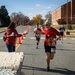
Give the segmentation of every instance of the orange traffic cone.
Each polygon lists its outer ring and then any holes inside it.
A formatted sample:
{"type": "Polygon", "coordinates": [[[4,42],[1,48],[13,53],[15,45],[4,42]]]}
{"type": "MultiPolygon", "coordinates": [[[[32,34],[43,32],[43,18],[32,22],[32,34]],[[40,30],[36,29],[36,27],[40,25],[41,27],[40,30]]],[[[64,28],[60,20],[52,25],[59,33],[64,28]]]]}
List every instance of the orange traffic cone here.
{"type": "Polygon", "coordinates": [[[23,40],[24,39],[22,34],[21,39],[23,40]]]}
{"type": "Polygon", "coordinates": [[[26,36],[25,32],[24,34],[24,38],[26,36]]]}
{"type": "Polygon", "coordinates": [[[18,40],[18,44],[21,44],[21,38],[19,36],[18,40]]]}

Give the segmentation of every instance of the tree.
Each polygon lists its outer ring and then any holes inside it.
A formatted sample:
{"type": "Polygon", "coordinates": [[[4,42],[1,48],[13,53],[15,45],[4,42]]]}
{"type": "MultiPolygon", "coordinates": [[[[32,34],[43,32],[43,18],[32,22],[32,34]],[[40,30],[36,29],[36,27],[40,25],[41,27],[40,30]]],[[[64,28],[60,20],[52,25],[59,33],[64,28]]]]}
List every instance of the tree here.
{"type": "Polygon", "coordinates": [[[16,22],[14,23],[19,24],[20,18],[19,14],[15,12],[13,13],[12,13],[11,17],[11,21],[16,22]]]}
{"type": "Polygon", "coordinates": [[[18,24],[23,25],[27,24],[31,21],[30,20],[28,16],[26,16],[20,12],[18,13],[15,12],[11,14],[11,21],[15,22],[18,26],[18,24]]]}
{"type": "Polygon", "coordinates": [[[5,27],[9,25],[10,23],[10,17],[9,17],[7,9],[6,10],[5,6],[1,6],[0,11],[0,17],[2,26],[6,26],[5,27]]]}
{"type": "Polygon", "coordinates": [[[42,17],[42,16],[43,15],[39,14],[37,15],[34,17],[33,17],[32,21],[33,19],[34,24],[41,23],[42,17]]]}

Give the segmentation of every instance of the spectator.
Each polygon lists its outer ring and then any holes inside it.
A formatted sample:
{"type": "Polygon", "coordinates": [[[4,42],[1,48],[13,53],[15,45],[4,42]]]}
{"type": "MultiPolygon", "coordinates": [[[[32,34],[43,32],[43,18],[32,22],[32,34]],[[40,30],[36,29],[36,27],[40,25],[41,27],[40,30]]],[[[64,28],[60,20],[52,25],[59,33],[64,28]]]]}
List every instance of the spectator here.
{"type": "Polygon", "coordinates": [[[22,34],[18,34],[18,33],[16,29],[16,24],[13,22],[11,22],[7,29],[5,34],[6,36],[6,41],[5,39],[6,46],[8,50],[8,52],[15,52],[15,50],[16,38],[22,36],[22,34]]]}

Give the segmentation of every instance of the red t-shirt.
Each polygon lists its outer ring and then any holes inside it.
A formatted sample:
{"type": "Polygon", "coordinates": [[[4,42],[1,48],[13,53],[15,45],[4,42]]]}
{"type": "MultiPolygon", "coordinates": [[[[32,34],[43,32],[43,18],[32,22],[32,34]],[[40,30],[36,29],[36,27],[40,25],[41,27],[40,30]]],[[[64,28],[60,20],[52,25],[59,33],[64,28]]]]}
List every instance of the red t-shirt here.
{"type": "Polygon", "coordinates": [[[17,30],[9,28],[8,28],[5,34],[6,36],[6,42],[5,40],[6,44],[13,45],[14,46],[16,42],[16,37],[18,37],[22,36],[22,34],[18,34],[17,30]],[[12,36],[8,36],[12,34],[13,31],[14,35],[12,36]]]}
{"type": "Polygon", "coordinates": [[[45,41],[45,45],[51,45],[51,47],[53,42],[54,44],[54,41],[56,46],[56,42],[55,38],[56,40],[56,35],[58,35],[59,37],[60,34],[57,30],[52,27],[49,29],[50,28],[45,28],[44,30],[45,38],[44,43],[45,41]]]}

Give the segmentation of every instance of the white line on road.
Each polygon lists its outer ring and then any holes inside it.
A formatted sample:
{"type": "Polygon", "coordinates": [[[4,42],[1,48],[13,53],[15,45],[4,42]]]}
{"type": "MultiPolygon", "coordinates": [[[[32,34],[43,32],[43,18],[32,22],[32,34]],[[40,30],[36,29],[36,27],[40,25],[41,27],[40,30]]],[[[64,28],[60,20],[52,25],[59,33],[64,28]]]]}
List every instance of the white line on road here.
{"type": "Polygon", "coordinates": [[[0,37],[0,39],[3,39],[3,37],[0,37]]]}
{"type": "MultiPolygon", "coordinates": [[[[35,37],[30,37],[30,39],[35,39],[35,37]]],[[[44,37],[41,37],[41,39],[44,39],[44,37]]]]}
{"type": "MultiPolygon", "coordinates": [[[[64,38],[64,40],[71,39],[71,40],[75,40],[75,38],[64,38]]],[[[35,37],[30,37],[30,39],[35,39],[35,37]]],[[[45,37],[41,37],[41,39],[45,39],[45,37]]],[[[3,39],[3,37],[0,37],[0,39],[3,39]]]]}
{"type": "MultiPolygon", "coordinates": [[[[62,38],[65,40],[69,39],[74,40],[75,40],[75,38],[62,38]]],[[[30,39],[35,39],[35,37],[30,37],[30,39]]],[[[45,37],[41,37],[41,39],[45,39],[45,37]]]]}

